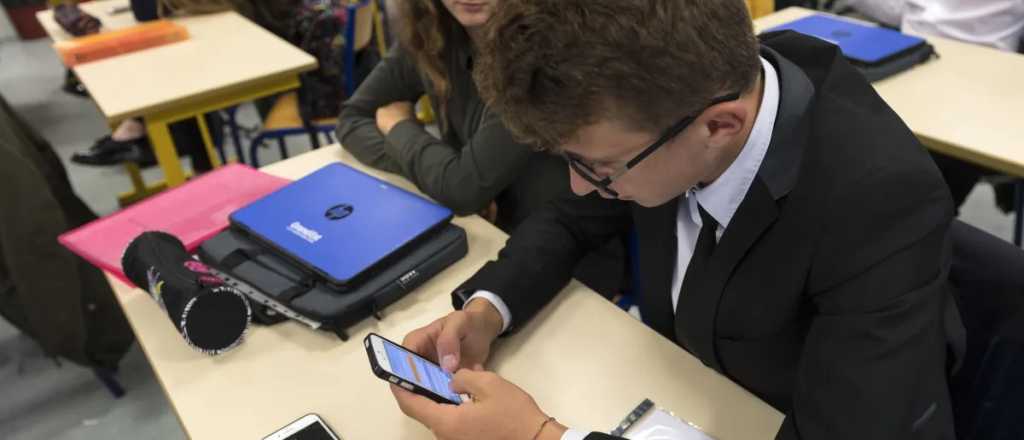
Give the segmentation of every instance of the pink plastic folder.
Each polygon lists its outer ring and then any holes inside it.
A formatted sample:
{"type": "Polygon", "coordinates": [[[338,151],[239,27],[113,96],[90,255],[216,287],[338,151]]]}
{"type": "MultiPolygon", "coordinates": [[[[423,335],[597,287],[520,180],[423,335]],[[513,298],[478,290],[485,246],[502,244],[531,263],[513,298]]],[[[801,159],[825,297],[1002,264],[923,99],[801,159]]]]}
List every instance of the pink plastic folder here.
{"type": "Polygon", "coordinates": [[[161,193],[108,216],[94,221],[60,235],[57,240],[70,250],[101,269],[111,273],[129,284],[121,269],[121,257],[128,244],[143,231],[158,230],[177,236],[191,252],[204,241],[227,227],[229,223],[228,217],[230,213],[288,184],[289,180],[269,175],[244,165],[233,164],[225,166],[194,179],[181,186],[161,193]]]}

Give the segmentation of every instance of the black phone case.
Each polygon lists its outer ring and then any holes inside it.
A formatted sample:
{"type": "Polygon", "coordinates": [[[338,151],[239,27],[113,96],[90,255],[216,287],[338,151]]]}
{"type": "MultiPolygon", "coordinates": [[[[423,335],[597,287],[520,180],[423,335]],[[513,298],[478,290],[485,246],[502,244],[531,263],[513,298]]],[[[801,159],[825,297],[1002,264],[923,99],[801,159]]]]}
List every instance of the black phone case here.
{"type": "Polygon", "coordinates": [[[385,370],[378,363],[370,341],[371,336],[376,336],[401,347],[401,345],[394,342],[375,333],[371,333],[364,338],[364,347],[366,348],[371,368],[375,376],[385,381],[401,387],[411,392],[428,398],[440,404],[446,404],[459,405],[459,403],[451,401],[439,395],[428,389],[422,387],[415,383],[408,381],[385,370]]]}

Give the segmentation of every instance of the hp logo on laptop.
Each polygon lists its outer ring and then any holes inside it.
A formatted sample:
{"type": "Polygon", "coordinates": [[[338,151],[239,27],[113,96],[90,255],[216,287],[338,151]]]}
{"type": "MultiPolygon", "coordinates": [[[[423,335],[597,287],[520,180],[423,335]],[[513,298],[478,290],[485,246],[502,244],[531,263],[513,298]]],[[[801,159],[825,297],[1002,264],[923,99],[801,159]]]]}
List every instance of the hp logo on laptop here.
{"type": "Polygon", "coordinates": [[[339,204],[328,209],[325,213],[325,217],[330,220],[340,220],[345,218],[352,214],[354,210],[354,206],[347,204],[339,204]]]}
{"type": "Polygon", "coordinates": [[[850,37],[853,35],[850,31],[842,29],[838,29],[840,30],[835,30],[831,32],[831,36],[837,39],[841,39],[850,37]]]}

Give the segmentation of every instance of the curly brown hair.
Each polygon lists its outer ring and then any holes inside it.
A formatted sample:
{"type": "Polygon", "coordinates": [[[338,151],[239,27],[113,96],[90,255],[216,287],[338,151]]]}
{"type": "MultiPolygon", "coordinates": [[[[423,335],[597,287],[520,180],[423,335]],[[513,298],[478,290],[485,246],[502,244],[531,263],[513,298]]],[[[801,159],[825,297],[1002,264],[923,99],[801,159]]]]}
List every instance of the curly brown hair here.
{"type": "Polygon", "coordinates": [[[492,109],[502,113],[506,126],[522,140],[543,149],[554,148],[573,139],[580,129],[606,118],[617,119],[637,129],[658,133],[680,118],[699,109],[719,93],[746,91],[755,84],[760,71],[758,44],[744,0],[504,0],[485,29],[474,74],[481,96],[492,109]]]}
{"type": "Polygon", "coordinates": [[[465,29],[451,14],[440,0],[401,0],[400,5],[401,26],[400,41],[403,47],[413,58],[420,71],[427,76],[434,88],[434,92],[438,98],[439,120],[442,124],[446,123],[446,104],[451,92],[450,76],[446,67],[448,61],[446,49],[455,44],[468,44],[469,36],[465,29]]]}

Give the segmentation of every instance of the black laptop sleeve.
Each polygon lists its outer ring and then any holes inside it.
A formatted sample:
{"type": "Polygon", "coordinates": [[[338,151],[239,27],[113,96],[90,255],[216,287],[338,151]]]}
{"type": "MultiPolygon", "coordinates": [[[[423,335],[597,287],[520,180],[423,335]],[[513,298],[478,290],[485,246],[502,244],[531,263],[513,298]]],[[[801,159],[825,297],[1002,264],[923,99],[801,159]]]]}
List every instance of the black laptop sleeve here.
{"type": "Polygon", "coordinates": [[[918,45],[888,57],[876,63],[864,63],[853,59],[847,58],[850,62],[862,72],[869,82],[875,82],[909,69],[917,65],[939,56],[932,45],[925,41],[918,45]]]}
{"type": "MultiPolygon", "coordinates": [[[[344,291],[338,290],[301,267],[297,267],[292,261],[277,254],[240,230],[229,228],[203,243],[197,252],[201,260],[228,276],[258,291],[296,314],[322,324],[321,328],[335,332],[342,339],[347,340],[346,328],[370,316],[380,317],[380,311],[464,256],[468,250],[465,230],[450,224],[419,241],[406,252],[358,284],[344,291]]],[[[265,323],[280,315],[261,306],[257,314],[265,323]]]]}

